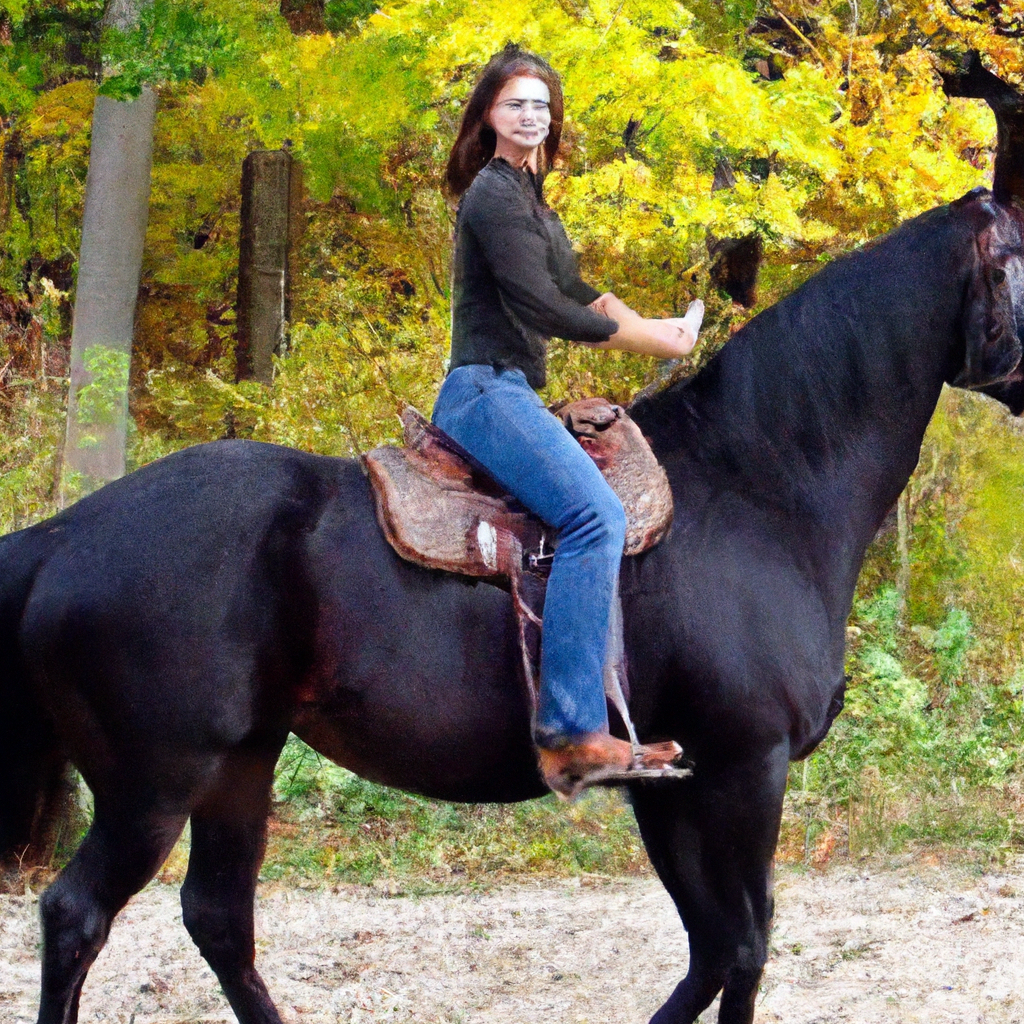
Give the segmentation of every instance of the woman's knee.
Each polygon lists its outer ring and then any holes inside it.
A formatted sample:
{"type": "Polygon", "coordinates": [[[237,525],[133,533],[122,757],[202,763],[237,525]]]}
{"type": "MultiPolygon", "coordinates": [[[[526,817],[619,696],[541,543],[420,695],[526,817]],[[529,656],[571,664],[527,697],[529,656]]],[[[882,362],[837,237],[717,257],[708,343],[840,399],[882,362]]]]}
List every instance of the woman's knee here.
{"type": "Polygon", "coordinates": [[[619,557],[623,549],[626,529],[626,516],[622,505],[617,496],[610,489],[607,495],[594,496],[581,508],[563,530],[560,536],[560,544],[568,544],[606,552],[609,558],[619,557]]]}
{"type": "Polygon", "coordinates": [[[624,545],[627,526],[626,514],[622,504],[617,495],[612,492],[609,497],[603,504],[601,513],[607,534],[609,546],[620,555],[624,545]]]}

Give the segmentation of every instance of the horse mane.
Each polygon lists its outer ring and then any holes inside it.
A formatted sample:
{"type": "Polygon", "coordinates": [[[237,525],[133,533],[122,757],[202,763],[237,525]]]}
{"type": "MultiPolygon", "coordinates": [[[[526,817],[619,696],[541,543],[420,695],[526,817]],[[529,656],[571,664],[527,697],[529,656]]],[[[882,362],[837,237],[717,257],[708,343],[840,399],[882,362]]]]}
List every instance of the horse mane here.
{"type": "Polygon", "coordinates": [[[629,409],[661,459],[680,453],[702,465],[704,475],[745,479],[752,486],[788,504],[861,442],[858,427],[879,414],[879,402],[888,396],[892,417],[905,417],[911,383],[904,368],[936,308],[957,305],[962,301],[964,253],[977,219],[960,213],[969,203],[964,201],[924,213],[856,252],[839,257],[779,302],[760,313],[732,337],[695,376],[681,379],[652,394],[640,396],[629,409]]]}

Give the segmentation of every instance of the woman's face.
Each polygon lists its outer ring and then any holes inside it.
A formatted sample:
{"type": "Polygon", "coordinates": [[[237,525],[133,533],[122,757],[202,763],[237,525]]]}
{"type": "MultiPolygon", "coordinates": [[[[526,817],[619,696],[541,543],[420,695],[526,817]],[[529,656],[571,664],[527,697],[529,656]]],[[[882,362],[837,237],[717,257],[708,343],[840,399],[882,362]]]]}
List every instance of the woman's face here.
{"type": "Polygon", "coordinates": [[[548,86],[538,78],[519,76],[507,81],[496,97],[488,115],[488,120],[497,135],[495,156],[502,157],[518,166],[528,162],[536,171],[536,151],[548,135],[551,116],[549,106],[550,96],[548,86]]]}

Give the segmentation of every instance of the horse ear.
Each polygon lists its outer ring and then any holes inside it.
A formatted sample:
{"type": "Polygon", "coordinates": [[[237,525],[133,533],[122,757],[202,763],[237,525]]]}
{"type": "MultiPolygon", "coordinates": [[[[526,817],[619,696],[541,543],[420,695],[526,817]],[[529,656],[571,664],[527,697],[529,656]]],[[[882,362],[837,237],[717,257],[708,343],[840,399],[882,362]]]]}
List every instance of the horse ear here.
{"type": "Polygon", "coordinates": [[[975,264],[968,286],[963,313],[965,340],[965,355],[963,367],[953,382],[955,386],[978,389],[1005,380],[1015,371],[1022,358],[1022,344],[1018,334],[1013,292],[1024,287],[1016,261],[1010,262],[995,258],[992,251],[996,232],[994,223],[978,234],[975,264]]]}

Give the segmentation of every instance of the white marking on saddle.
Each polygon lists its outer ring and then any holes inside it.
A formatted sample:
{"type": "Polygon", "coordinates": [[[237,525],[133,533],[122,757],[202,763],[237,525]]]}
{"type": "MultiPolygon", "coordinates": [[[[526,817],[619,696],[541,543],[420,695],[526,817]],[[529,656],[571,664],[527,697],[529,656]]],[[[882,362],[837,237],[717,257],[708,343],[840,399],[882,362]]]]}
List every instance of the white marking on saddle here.
{"type": "Polygon", "coordinates": [[[480,521],[477,530],[477,541],[481,556],[486,566],[493,570],[497,569],[497,533],[495,528],[489,523],[485,521],[480,521]]]}

